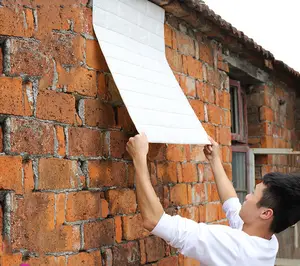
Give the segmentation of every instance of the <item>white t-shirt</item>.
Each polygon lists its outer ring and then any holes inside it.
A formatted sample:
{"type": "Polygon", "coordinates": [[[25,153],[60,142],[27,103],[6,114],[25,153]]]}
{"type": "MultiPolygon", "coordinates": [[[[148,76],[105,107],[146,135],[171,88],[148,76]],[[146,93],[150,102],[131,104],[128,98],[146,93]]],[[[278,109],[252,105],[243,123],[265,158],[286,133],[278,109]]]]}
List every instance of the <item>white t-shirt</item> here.
{"type": "Polygon", "coordinates": [[[188,257],[191,257],[201,262],[201,265],[212,266],[274,266],[276,256],[278,249],[278,241],[274,234],[270,241],[259,237],[251,236],[242,231],[243,222],[239,215],[241,205],[238,198],[230,198],[223,204],[223,208],[229,221],[230,227],[222,225],[208,225],[204,223],[200,223],[178,216],[171,216],[164,213],[159,222],[151,233],[165,240],[172,246],[179,249],[180,253],[188,257]]]}

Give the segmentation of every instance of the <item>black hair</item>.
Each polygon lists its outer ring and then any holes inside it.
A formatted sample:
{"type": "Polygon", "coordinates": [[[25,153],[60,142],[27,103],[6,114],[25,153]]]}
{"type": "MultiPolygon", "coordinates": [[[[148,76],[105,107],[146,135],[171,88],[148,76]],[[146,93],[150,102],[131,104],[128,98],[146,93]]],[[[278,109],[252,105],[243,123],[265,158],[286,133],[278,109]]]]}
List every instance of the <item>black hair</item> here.
{"type": "Polygon", "coordinates": [[[263,178],[263,182],[266,187],[264,191],[261,199],[258,203],[258,207],[265,207],[273,209],[273,215],[274,217],[270,229],[274,233],[278,233],[295,224],[300,220],[300,173],[285,174],[281,173],[267,173],[263,178]]]}

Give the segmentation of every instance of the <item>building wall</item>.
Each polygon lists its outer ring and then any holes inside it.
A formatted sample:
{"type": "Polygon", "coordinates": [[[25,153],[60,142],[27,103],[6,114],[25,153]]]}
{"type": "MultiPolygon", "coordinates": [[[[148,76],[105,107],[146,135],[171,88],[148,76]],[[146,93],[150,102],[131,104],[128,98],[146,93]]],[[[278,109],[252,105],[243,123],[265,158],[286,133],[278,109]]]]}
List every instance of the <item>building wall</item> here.
{"type": "MultiPolygon", "coordinates": [[[[178,254],[164,242],[143,229],[135,194],[133,165],[125,149],[127,138],[137,133],[121,99],[92,30],[92,9],[87,0],[47,1],[43,0],[3,1],[0,10],[0,63],[0,140],[0,212],[2,236],[0,243],[5,247],[1,255],[1,265],[19,265],[22,261],[35,265],[173,265],[186,266],[199,264],[178,254]]],[[[229,66],[224,60],[221,45],[194,31],[184,22],[168,14],[165,30],[166,56],[178,81],[207,132],[220,143],[220,150],[226,172],[231,179],[231,152],[229,76],[229,66]]],[[[152,183],[167,213],[181,215],[199,222],[226,224],[210,167],[205,160],[201,146],[150,144],[149,166],[152,183]]],[[[271,103],[253,103],[259,113],[259,127],[263,129],[258,137],[250,133],[252,144],[268,147],[274,145],[265,130],[266,121],[277,123],[278,116],[266,117],[271,103]]],[[[290,129],[280,131],[282,136],[276,145],[288,145],[296,132],[291,122],[290,129]]],[[[249,94],[273,93],[265,89],[255,88],[249,94]]],[[[289,94],[287,100],[294,99],[289,94]]]]}

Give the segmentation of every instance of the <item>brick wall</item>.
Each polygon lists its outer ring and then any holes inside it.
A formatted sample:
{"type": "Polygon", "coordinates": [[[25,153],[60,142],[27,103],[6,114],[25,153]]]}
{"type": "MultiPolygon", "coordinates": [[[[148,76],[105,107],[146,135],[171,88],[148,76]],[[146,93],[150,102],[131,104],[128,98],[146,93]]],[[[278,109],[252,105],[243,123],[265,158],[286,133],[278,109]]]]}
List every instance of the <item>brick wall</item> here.
{"type": "MultiPolygon", "coordinates": [[[[146,265],[165,266],[170,265],[187,266],[200,264],[180,255],[161,240],[151,235],[143,229],[134,191],[134,169],[125,148],[128,137],[134,135],[136,131],[118,92],[92,30],[92,9],[87,0],[47,1],[43,0],[17,1],[17,5],[7,0],[3,0],[0,10],[0,141],[0,212],[2,237],[0,243],[4,248],[1,252],[1,265],[18,265],[23,261],[32,265],[146,265]]],[[[195,31],[184,22],[168,14],[165,29],[166,56],[178,81],[207,132],[220,143],[223,164],[227,173],[231,179],[231,155],[229,75],[229,66],[223,59],[222,48],[220,44],[195,31]]],[[[152,183],[167,213],[181,215],[202,222],[226,224],[210,167],[204,158],[201,147],[194,145],[173,145],[151,144],[149,155],[149,166],[152,183]]],[[[267,147],[271,144],[266,124],[276,125],[279,111],[269,103],[258,103],[253,100],[259,125],[260,135],[250,134],[250,143],[267,147]]],[[[291,110],[286,110],[285,123],[291,126],[286,130],[279,130],[276,145],[289,145],[291,139],[300,129],[288,122],[291,110]]],[[[247,97],[258,94],[274,94],[266,89],[253,88],[247,97]]],[[[286,93],[281,89],[287,101],[294,100],[292,95],[286,93]]]]}
{"type": "MultiPolygon", "coordinates": [[[[92,10],[88,1],[27,1],[23,0],[17,4],[2,0],[0,11],[1,76],[0,81],[0,123],[1,152],[0,161],[1,217],[2,244],[1,265],[18,265],[23,261],[32,265],[168,265],[199,265],[194,261],[180,256],[161,240],[153,236],[143,229],[134,191],[134,172],[132,163],[125,149],[126,140],[136,132],[118,92],[92,30],[92,10]]],[[[229,175],[231,170],[230,137],[230,120],[227,66],[216,43],[206,40],[202,35],[194,35],[184,24],[166,25],[166,55],[175,74],[196,113],[208,132],[221,143],[222,157],[229,175]]],[[[205,162],[200,146],[151,145],[149,157],[151,180],[164,207],[168,213],[181,215],[202,222],[226,223],[209,165],[205,162]]]]}

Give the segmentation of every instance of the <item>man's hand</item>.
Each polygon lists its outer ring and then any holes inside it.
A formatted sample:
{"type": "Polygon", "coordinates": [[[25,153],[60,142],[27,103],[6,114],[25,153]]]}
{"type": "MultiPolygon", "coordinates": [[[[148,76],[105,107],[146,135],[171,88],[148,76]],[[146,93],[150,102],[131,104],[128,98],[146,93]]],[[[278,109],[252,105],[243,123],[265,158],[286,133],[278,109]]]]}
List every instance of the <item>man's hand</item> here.
{"type": "Polygon", "coordinates": [[[126,149],[134,161],[139,160],[144,160],[148,157],[147,156],[149,149],[149,145],[148,140],[145,134],[143,133],[139,134],[134,137],[131,137],[127,143],[126,149]]]}
{"type": "Polygon", "coordinates": [[[206,145],[203,150],[205,155],[209,162],[217,158],[219,158],[219,147],[218,143],[214,141],[214,139],[209,136],[208,137],[211,143],[210,145],[206,145]]]}

